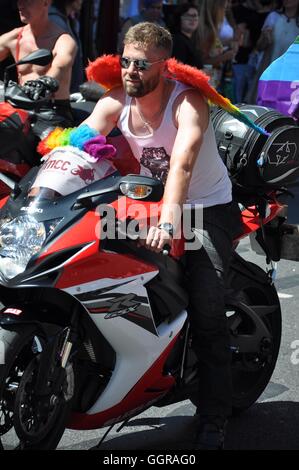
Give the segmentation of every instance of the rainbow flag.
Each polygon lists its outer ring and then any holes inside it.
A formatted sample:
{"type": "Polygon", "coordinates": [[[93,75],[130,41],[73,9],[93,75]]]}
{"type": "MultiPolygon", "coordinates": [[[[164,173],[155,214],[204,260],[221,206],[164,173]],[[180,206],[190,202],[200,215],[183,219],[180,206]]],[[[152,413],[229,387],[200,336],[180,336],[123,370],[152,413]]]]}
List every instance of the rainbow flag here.
{"type": "Polygon", "coordinates": [[[284,54],[273,62],[263,73],[260,78],[258,88],[258,95],[257,104],[275,109],[287,116],[292,116],[299,119],[299,37],[298,35],[295,41],[284,54]]]}

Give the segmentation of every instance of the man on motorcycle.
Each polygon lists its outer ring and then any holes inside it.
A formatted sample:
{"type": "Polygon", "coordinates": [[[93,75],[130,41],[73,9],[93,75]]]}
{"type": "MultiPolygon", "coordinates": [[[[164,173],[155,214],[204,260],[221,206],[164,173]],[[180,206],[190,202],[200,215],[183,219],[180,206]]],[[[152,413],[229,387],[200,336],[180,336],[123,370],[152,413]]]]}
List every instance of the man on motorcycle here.
{"type": "Polygon", "coordinates": [[[51,50],[54,58],[51,64],[43,67],[29,64],[21,65],[17,68],[19,85],[26,85],[25,88],[34,101],[39,98],[39,94],[45,92],[47,81],[44,76],[51,77],[59,81],[59,87],[53,98],[43,103],[37,114],[37,118],[34,128],[34,133],[40,137],[47,134],[48,130],[58,126],[67,127],[73,125],[73,118],[69,101],[70,86],[72,67],[77,48],[74,39],[48,18],[48,12],[51,0],[18,0],[17,4],[21,21],[26,25],[11,31],[0,36],[0,62],[10,55],[17,61],[37,49],[42,48],[51,50]]]}
{"type": "Polygon", "coordinates": [[[150,227],[144,245],[151,250],[159,253],[167,243],[171,245],[176,229],[175,215],[172,209],[174,205],[182,207],[186,202],[192,206],[192,225],[194,238],[200,240],[200,249],[185,252],[189,278],[188,287],[190,298],[189,312],[193,331],[193,344],[198,356],[200,391],[198,397],[198,413],[200,418],[195,447],[199,449],[223,449],[225,423],[231,412],[232,391],[231,376],[231,360],[224,299],[224,286],[232,249],[232,206],[231,184],[225,167],[218,153],[214,132],[209,116],[209,109],[206,101],[199,91],[191,87],[167,78],[165,61],[171,56],[172,40],[170,33],[162,27],[151,23],[141,23],[130,28],[125,37],[123,54],[120,60],[122,69],[122,86],[109,91],[100,99],[91,115],[84,123],[106,135],[117,125],[128,141],[135,156],[140,161],[142,174],[153,175],[166,183],[160,220],[157,226],[150,227]],[[203,226],[195,227],[195,211],[197,205],[203,206],[203,226]]]}

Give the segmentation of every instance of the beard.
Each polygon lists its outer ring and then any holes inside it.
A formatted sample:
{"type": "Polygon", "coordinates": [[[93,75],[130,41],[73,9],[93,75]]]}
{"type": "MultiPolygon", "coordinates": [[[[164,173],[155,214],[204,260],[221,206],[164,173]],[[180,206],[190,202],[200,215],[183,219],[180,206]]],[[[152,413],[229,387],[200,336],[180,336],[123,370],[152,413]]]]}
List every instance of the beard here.
{"type": "Polygon", "coordinates": [[[158,75],[146,80],[141,80],[135,77],[129,77],[133,80],[137,80],[133,83],[125,80],[127,79],[125,78],[122,79],[124,89],[128,96],[133,97],[140,98],[146,95],[155,90],[159,83],[159,80],[160,76],[158,75]]]}

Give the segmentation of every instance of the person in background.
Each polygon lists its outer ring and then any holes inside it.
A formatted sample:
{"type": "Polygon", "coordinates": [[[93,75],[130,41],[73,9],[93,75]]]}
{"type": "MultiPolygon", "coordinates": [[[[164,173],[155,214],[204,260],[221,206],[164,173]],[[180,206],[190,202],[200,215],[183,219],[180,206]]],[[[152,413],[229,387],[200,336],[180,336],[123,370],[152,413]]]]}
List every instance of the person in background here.
{"type": "MultiPolygon", "coordinates": [[[[258,91],[258,84],[260,77],[272,62],[283,55],[296,38],[299,33],[299,0],[281,0],[275,3],[275,6],[268,11],[257,42],[255,50],[255,54],[257,58],[253,82],[250,88],[250,93],[247,94],[247,102],[256,103],[258,91]]],[[[263,5],[268,0],[260,0],[263,5]]]]}
{"type": "Polygon", "coordinates": [[[49,10],[49,19],[55,23],[75,39],[77,46],[77,51],[72,70],[70,93],[79,92],[79,87],[84,81],[84,69],[82,53],[82,48],[79,31],[79,24],[77,18],[80,14],[82,4],[84,0],[53,0],[49,10]]]}
{"type": "Polygon", "coordinates": [[[175,9],[173,17],[174,23],[173,25],[169,25],[170,29],[173,34],[173,48],[172,55],[181,62],[201,69],[203,66],[200,50],[198,46],[197,36],[196,33],[198,29],[199,17],[198,9],[190,3],[185,3],[180,5],[175,9]]]}
{"type": "MultiPolygon", "coordinates": [[[[232,11],[232,5],[231,0],[228,0],[226,4],[225,16],[223,21],[219,29],[219,38],[223,46],[223,50],[224,52],[232,49],[237,51],[241,43],[241,31],[235,21],[232,11]]],[[[234,60],[227,60],[223,65],[222,73],[221,84],[219,88],[221,93],[228,98],[233,102],[236,102],[234,81],[233,72],[233,64],[234,60]]]]}
{"type": "Polygon", "coordinates": [[[126,33],[130,27],[141,22],[152,22],[161,26],[165,26],[165,22],[163,16],[163,0],[142,0],[142,5],[141,9],[140,14],[134,16],[125,20],[123,24],[119,35],[118,44],[118,50],[121,51],[124,37],[126,33]]]}
{"type": "Polygon", "coordinates": [[[269,12],[274,6],[273,0],[245,0],[242,4],[236,5],[232,8],[233,14],[241,35],[241,43],[233,65],[235,96],[237,103],[247,102],[249,103],[254,102],[253,95],[253,91],[258,58],[256,52],[257,41],[260,35],[263,24],[269,12]]]}
{"type": "MultiPolygon", "coordinates": [[[[268,56],[269,64],[286,52],[289,47],[294,41],[299,34],[299,0],[281,0],[279,9],[268,14],[263,25],[261,34],[257,44],[257,49],[260,51],[264,51],[268,56]]],[[[268,64],[264,64],[265,68],[268,64]]]]}
{"type": "Polygon", "coordinates": [[[217,88],[220,86],[224,64],[228,61],[232,61],[235,57],[237,51],[237,47],[236,45],[232,48],[225,50],[219,36],[219,30],[224,20],[226,10],[227,0],[202,0],[200,5],[199,18],[199,35],[200,47],[204,64],[210,64],[212,67],[212,83],[217,88]]]}
{"type": "Polygon", "coordinates": [[[140,13],[140,6],[141,0],[121,0],[120,3],[120,17],[124,20],[133,16],[139,15],[140,13]]]}
{"type": "Polygon", "coordinates": [[[230,48],[234,40],[240,42],[241,31],[240,31],[238,26],[235,20],[232,10],[232,0],[227,0],[224,19],[222,23],[219,28],[219,37],[224,47],[230,48]]]}
{"type": "Polygon", "coordinates": [[[33,132],[40,138],[44,137],[50,130],[58,126],[69,127],[73,125],[73,116],[69,101],[71,76],[72,67],[77,49],[76,43],[72,37],[49,19],[48,13],[51,0],[18,0],[17,4],[21,22],[26,25],[13,30],[0,36],[0,62],[11,55],[17,61],[34,51],[42,48],[49,49],[53,55],[52,63],[42,67],[29,64],[19,65],[17,69],[19,85],[25,85],[28,81],[31,88],[35,87],[34,96],[42,87],[41,78],[46,75],[58,81],[59,87],[54,96],[43,104],[36,116],[33,132]]]}

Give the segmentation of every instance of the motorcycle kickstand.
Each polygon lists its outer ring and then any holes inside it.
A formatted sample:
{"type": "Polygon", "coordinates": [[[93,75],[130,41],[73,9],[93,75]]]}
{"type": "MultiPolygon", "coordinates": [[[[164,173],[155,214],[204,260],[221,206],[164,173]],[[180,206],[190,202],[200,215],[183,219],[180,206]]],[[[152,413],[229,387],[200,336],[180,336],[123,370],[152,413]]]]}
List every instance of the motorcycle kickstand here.
{"type": "MultiPolygon", "coordinates": [[[[107,436],[110,432],[114,426],[114,424],[112,424],[105,433],[99,442],[96,446],[90,448],[89,450],[99,450],[100,447],[104,441],[107,436]]],[[[130,419],[131,418],[126,418],[121,425],[117,428],[116,432],[118,433],[126,426],[130,419]]]]}
{"type": "Polygon", "coordinates": [[[127,424],[130,420],[132,418],[128,418],[126,419],[125,419],[121,425],[117,428],[116,432],[119,433],[127,424]]]}
{"type": "Polygon", "coordinates": [[[110,432],[114,426],[114,424],[112,424],[104,434],[100,441],[99,442],[99,443],[92,447],[87,450],[99,450],[100,447],[104,441],[107,436],[110,432]]]}

